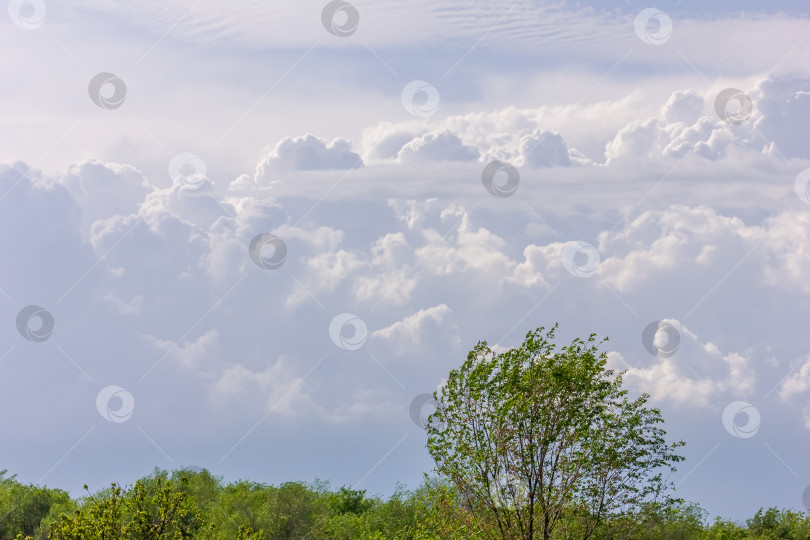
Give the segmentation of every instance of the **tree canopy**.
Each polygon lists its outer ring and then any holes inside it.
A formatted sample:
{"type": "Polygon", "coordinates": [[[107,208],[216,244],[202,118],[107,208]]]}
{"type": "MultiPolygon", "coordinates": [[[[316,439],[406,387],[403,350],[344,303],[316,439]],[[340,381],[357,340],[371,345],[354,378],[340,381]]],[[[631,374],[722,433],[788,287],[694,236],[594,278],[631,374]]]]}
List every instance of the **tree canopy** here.
{"type": "Polygon", "coordinates": [[[497,354],[484,342],[479,342],[459,368],[452,370],[437,399],[441,404],[428,423],[428,448],[436,463],[436,471],[452,481],[469,507],[484,520],[493,522],[499,539],[550,539],[558,526],[585,540],[606,520],[631,515],[652,504],[670,505],[668,476],[682,458],[675,451],[683,442],[667,443],[660,410],[646,407],[649,394],[631,398],[622,386],[622,375],[606,368],[607,354],[599,352],[595,334],[558,349],[553,340],[556,326],[546,332],[543,327],[528,333],[522,345],[497,354]]]}

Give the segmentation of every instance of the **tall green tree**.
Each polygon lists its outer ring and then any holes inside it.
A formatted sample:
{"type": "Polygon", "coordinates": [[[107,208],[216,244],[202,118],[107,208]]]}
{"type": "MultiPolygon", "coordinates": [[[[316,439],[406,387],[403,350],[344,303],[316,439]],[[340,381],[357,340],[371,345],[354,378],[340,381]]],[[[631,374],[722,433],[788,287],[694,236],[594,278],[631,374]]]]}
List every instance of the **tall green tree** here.
{"type": "Polygon", "coordinates": [[[452,481],[472,515],[480,519],[480,529],[491,537],[507,539],[550,539],[565,516],[565,537],[589,539],[604,521],[636,513],[652,502],[666,504],[671,500],[668,474],[675,470],[674,464],[684,459],[675,452],[684,442],[667,443],[659,410],[647,407],[648,394],[632,399],[622,387],[622,376],[607,368],[607,358],[593,334],[585,340],[577,339],[559,349],[553,342],[556,326],[547,332],[543,327],[528,333],[522,345],[497,355],[485,342],[479,342],[460,367],[452,371],[437,400],[440,404],[427,426],[429,450],[436,463],[436,471],[452,481]]]}

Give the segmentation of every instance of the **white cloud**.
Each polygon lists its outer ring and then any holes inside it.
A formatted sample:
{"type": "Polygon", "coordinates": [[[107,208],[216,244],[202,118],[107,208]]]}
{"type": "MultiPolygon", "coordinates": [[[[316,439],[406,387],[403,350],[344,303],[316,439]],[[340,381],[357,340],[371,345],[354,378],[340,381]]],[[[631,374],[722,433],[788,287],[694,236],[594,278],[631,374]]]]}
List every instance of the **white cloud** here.
{"type": "Polygon", "coordinates": [[[502,276],[513,268],[514,264],[504,252],[506,247],[505,241],[487,229],[482,227],[476,229],[471,222],[468,210],[460,206],[452,205],[441,211],[442,220],[455,223],[455,233],[448,237],[435,230],[423,230],[425,244],[415,250],[417,257],[423,261],[423,266],[437,275],[462,274],[477,274],[482,277],[492,274],[502,276]]]}
{"type": "Polygon", "coordinates": [[[402,146],[398,154],[400,162],[424,162],[447,161],[473,161],[479,159],[479,153],[476,148],[463,144],[459,137],[448,130],[428,133],[414,139],[402,146]]]}
{"type": "Polygon", "coordinates": [[[537,286],[549,289],[552,278],[558,278],[563,270],[561,262],[563,250],[566,244],[558,242],[553,242],[546,245],[540,246],[532,244],[525,247],[523,251],[524,260],[515,267],[514,280],[527,288],[537,286]]]}
{"type": "MultiPolygon", "coordinates": [[[[730,147],[751,148],[754,143],[749,128],[732,126],[716,117],[701,116],[691,123],[681,121],[669,122],[661,118],[652,118],[642,121],[635,121],[619,131],[613,140],[607,144],[605,154],[608,161],[623,158],[637,159],[642,158],[673,158],[678,159],[691,152],[711,160],[721,159],[727,155],[730,147]]],[[[681,110],[676,116],[673,110],[664,108],[663,115],[685,117],[690,116],[681,110]]]]}
{"type": "Polygon", "coordinates": [[[221,354],[221,345],[217,329],[210,329],[195,340],[191,340],[176,344],[170,341],[160,339],[147,335],[143,337],[148,343],[163,353],[164,356],[178,362],[183,368],[195,368],[206,372],[211,368],[212,356],[221,354]]]}
{"type": "Polygon", "coordinates": [[[425,218],[426,212],[436,205],[437,198],[429,198],[422,201],[409,199],[405,200],[395,199],[389,199],[388,203],[394,211],[398,219],[407,225],[408,229],[416,229],[421,228],[425,218]]]}
{"type": "Polygon", "coordinates": [[[425,129],[419,121],[403,123],[381,122],[373,126],[369,126],[363,131],[362,144],[364,151],[363,156],[365,160],[377,161],[386,160],[395,160],[405,144],[425,134],[425,129]]]}
{"type": "Polygon", "coordinates": [[[534,168],[566,166],[570,166],[571,162],[568,148],[561,136],[557,134],[546,131],[536,132],[523,138],[521,142],[521,153],[523,157],[523,162],[526,166],[534,168]]]}
{"type": "MultiPolygon", "coordinates": [[[[367,128],[363,135],[363,146],[367,149],[366,154],[372,159],[382,160],[398,157],[401,162],[426,161],[466,161],[495,158],[535,168],[571,165],[572,158],[578,165],[591,163],[578,150],[569,148],[559,133],[552,133],[542,127],[547,124],[557,124],[570,114],[581,115],[562,108],[542,107],[535,109],[521,109],[511,106],[493,112],[481,113],[477,112],[450,116],[432,123],[429,130],[421,123],[410,121],[399,123],[383,122],[367,128]]],[[[614,105],[600,104],[599,110],[592,113],[604,116],[604,107],[610,108],[614,105]]]]}
{"type": "Polygon", "coordinates": [[[649,393],[653,401],[670,401],[676,404],[697,407],[704,407],[721,395],[736,396],[745,396],[753,390],[756,381],[755,370],[750,360],[735,352],[724,353],[712,342],[699,340],[697,335],[691,331],[679,321],[672,319],[666,319],[660,322],[668,324],[675,328],[680,338],[679,346],[675,355],[667,358],[648,357],[628,368],[627,363],[620,353],[613,351],[609,357],[610,367],[619,371],[626,370],[625,381],[634,388],[649,393]]]}
{"type": "Polygon", "coordinates": [[[416,278],[410,275],[413,269],[411,262],[413,258],[412,250],[402,232],[387,234],[377,239],[372,248],[371,271],[357,279],[355,291],[358,299],[363,300],[384,299],[390,302],[403,303],[408,300],[416,284],[416,278]]]}
{"type": "Polygon", "coordinates": [[[790,399],[793,395],[803,393],[810,389],[810,357],[806,357],[799,361],[798,368],[788,377],[784,380],[780,388],[779,397],[784,401],[790,399]]]}
{"type": "Polygon", "coordinates": [[[806,269],[810,263],[810,247],[808,247],[810,240],[810,215],[804,210],[780,213],[768,221],[768,252],[770,256],[766,261],[764,271],[766,283],[778,287],[810,293],[810,282],[807,278],[806,269]]]}
{"type": "Polygon", "coordinates": [[[460,339],[452,321],[453,311],[445,303],[425,309],[421,309],[417,312],[387,327],[372,332],[371,336],[384,341],[388,347],[403,354],[407,350],[409,354],[416,350],[422,350],[431,344],[441,340],[456,346],[460,345],[460,339]]]}
{"type": "Polygon", "coordinates": [[[810,158],[810,151],[800,142],[804,127],[810,116],[810,93],[806,92],[807,79],[775,76],[770,75],[759,80],[751,90],[740,89],[753,101],[752,117],[739,125],[731,124],[718,117],[713,109],[716,96],[724,89],[714,84],[710,89],[709,96],[703,96],[694,89],[673,92],[657,117],[634,121],[621,129],[607,145],[605,153],[608,161],[626,157],[680,158],[691,152],[708,159],[715,160],[723,158],[735,149],[751,152],[773,153],[781,157],[792,157],[810,158]],[[706,110],[707,101],[711,101],[711,110],[706,110]]]}
{"type": "Polygon", "coordinates": [[[299,137],[287,137],[278,142],[273,151],[266,155],[257,168],[256,175],[256,182],[260,185],[265,185],[278,174],[289,171],[301,171],[335,169],[351,169],[361,167],[363,163],[359,155],[351,150],[350,142],[341,138],[336,138],[328,142],[309,134],[299,137]]]}
{"type": "Polygon", "coordinates": [[[308,395],[303,385],[303,379],[294,368],[288,365],[289,361],[282,357],[264,369],[255,370],[238,363],[228,366],[209,383],[208,388],[211,398],[215,404],[221,407],[227,405],[229,409],[234,408],[235,400],[244,408],[270,411],[278,416],[293,418],[312,413],[312,409],[316,406],[312,397],[308,395]],[[254,407],[257,402],[261,403],[261,407],[254,407]]]}
{"type": "Polygon", "coordinates": [[[773,142],[776,152],[788,158],[810,158],[810,149],[806,143],[807,126],[810,121],[810,95],[807,78],[787,77],[776,78],[770,77],[759,82],[755,91],[757,95],[756,106],[758,116],[755,125],[762,137],[773,142]]]}
{"type": "Polygon", "coordinates": [[[716,211],[706,207],[695,207],[673,206],[665,210],[644,212],[623,229],[614,233],[602,232],[599,236],[599,251],[604,255],[599,268],[599,276],[606,283],[620,292],[635,290],[649,282],[672,279],[676,273],[682,272],[685,264],[691,265],[690,272],[701,272],[700,267],[716,268],[723,265],[724,261],[737,261],[763,237],[762,227],[748,226],[739,218],[719,215],[716,211]]]}
{"type": "Polygon", "coordinates": [[[114,305],[118,313],[124,315],[140,315],[143,305],[144,297],[141,295],[134,295],[128,302],[120,299],[111,293],[109,293],[103,298],[114,305]]]}
{"type": "Polygon", "coordinates": [[[81,206],[83,212],[84,234],[86,239],[93,222],[119,215],[129,215],[137,212],[146,195],[154,190],[144,176],[132,166],[112,163],[103,163],[91,160],[72,165],[58,178],[58,182],[64,185],[81,206]]]}
{"type": "Polygon", "coordinates": [[[147,194],[140,207],[138,213],[151,227],[157,227],[160,222],[168,218],[176,219],[184,223],[200,229],[207,229],[221,218],[233,215],[233,210],[229,204],[214,196],[210,183],[204,183],[199,189],[191,190],[176,181],[172,186],[164,189],[156,189],[147,194]]]}
{"type": "Polygon", "coordinates": [[[661,113],[662,119],[669,123],[682,123],[687,125],[691,125],[697,122],[703,112],[704,100],[702,96],[694,89],[674,91],[667,102],[663,107],[661,113]]]}

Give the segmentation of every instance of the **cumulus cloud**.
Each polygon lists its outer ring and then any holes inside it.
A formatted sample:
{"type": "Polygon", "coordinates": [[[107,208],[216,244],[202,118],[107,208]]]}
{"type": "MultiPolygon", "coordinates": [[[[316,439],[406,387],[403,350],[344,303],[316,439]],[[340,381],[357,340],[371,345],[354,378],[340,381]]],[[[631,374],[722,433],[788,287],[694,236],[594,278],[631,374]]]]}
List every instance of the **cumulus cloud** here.
{"type": "Polygon", "coordinates": [[[371,161],[394,160],[398,157],[400,150],[409,142],[425,134],[424,126],[416,122],[399,123],[381,122],[375,125],[365,128],[362,137],[362,145],[364,149],[364,158],[371,161]]]}
{"type": "Polygon", "coordinates": [[[6,299],[12,298],[17,302],[25,302],[27,297],[44,303],[47,298],[66,298],[65,294],[77,286],[77,281],[98,260],[92,249],[83,238],[85,228],[81,206],[64,186],[22,162],[17,162],[12,165],[0,165],[0,191],[2,210],[0,214],[0,248],[14,264],[0,266],[0,287],[5,293],[6,299]]]}
{"type": "Polygon", "coordinates": [[[429,198],[424,200],[418,200],[408,199],[404,200],[398,199],[389,199],[388,204],[394,211],[397,218],[407,225],[408,229],[413,229],[420,228],[424,222],[427,212],[438,203],[436,198],[429,198]]]}
{"type": "Polygon", "coordinates": [[[251,369],[240,363],[233,364],[224,369],[209,386],[212,398],[219,404],[225,403],[237,397],[249,394],[260,394],[269,407],[273,407],[278,412],[284,414],[294,413],[306,398],[301,389],[302,378],[296,375],[282,358],[273,363],[265,369],[261,370],[251,369]]]}
{"type": "Polygon", "coordinates": [[[804,127],[810,119],[810,94],[806,91],[808,80],[804,78],[769,76],[758,81],[752,90],[740,90],[754,103],[751,118],[739,124],[732,124],[718,117],[713,110],[706,116],[706,103],[709,99],[713,108],[715,99],[722,88],[712,88],[710,97],[706,98],[694,89],[675,91],[656,117],[633,121],[621,129],[606,146],[605,155],[608,161],[622,158],[661,157],[680,158],[691,153],[713,160],[721,159],[736,149],[744,152],[771,153],[788,158],[809,158],[810,152],[801,141],[804,127]]]}
{"type": "Polygon", "coordinates": [[[644,158],[681,158],[690,152],[708,159],[715,160],[725,157],[730,146],[749,147],[751,143],[750,136],[743,134],[744,128],[733,128],[718,118],[702,117],[690,125],[682,122],[669,123],[658,118],[634,122],[621,129],[607,145],[605,154],[608,162],[621,158],[631,159],[644,158]]]}
{"type": "Polygon", "coordinates": [[[365,275],[359,277],[356,283],[356,292],[358,299],[367,300],[378,298],[397,303],[403,303],[409,298],[416,284],[415,277],[410,276],[412,269],[413,251],[402,231],[387,234],[377,239],[371,250],[370,271],[365,275]]]}
{"type": "Polygon", "coordinates": [[[806,143],[807,127],[810,122],[810,96],[808,79],[796,77],[784,77],[776,78],[770,77],[759,82],[755,91],[757,99],[756,104],[757,113],[756,128],[766,140],[772,141],[774,151],[788,158],[810,158],[810,149],[806,143]]]}
{"type": "Polygon", "coordinates": [[[94,160],[90,160],[70,165],[64,173],[55,180],[65,187],[82,207],[83,232],[86,238],[93,223],[100,219],[104,219],[120,215],[128,215],[137,212],[146,195],[154,189],[141,172],[131,166],[113,163],[103,163],[94,160]]]}
{"type": "Polygon", "coordinates": [[[386,345],[403,354],[404,350],[410,351],[422,349],[440,340],[451,343],[458,347],[460,339],[452,322],[453,311],[445,303],[425,309],[421,309],[417,312],[389,326],[373,332],[372,337],[385,341],[386,345]]]}
{"type": "Polygon", "coordinates": [[[810,389],[810,357],[805,357],[798,362],[797,369],[784,380],[779,391],[779,395],[782,400],[787,400],[794,395],[803,393],[810,389]]]}
{"type": "Polygon", "coordinates": [[[512,106],[486,113],[477,112],[460,115],[453,115],[428,125],[411,121],[399,123],[382,122],[368,128],[363,132],[363,144],[367,158],[375,160],[390,160],[397,157],[401,162],[424,161],[464,161],[498,159],[535,168],[570,165],[572,161],[576,164],[591,164],[590,160],[577,150],[568,146],[559,133],[552,133],[542,127],[547,124],[557,123],[572,112],[558,108],[543,107],[536,109],[521,109],[512,106]]]}
{"type": "Polygon", "coordinates": [[[760,241],[765,233],[761,227],[748,226],[738,217],[721,215],[711,208],[674,205],[668,209],[644,212],[620,231],[599,233],[599,251],[605,254],[599,268],[600,278],[620,292],[630,291],[649,281],[669,278],[673,272],[682,272],[684,261],[689,261],[692,271],[700,272],[702,268],[710,268],[729,260],[737,260],[760,241]]]}
{"type": "Polygon", "coordinates": [[[369,159],[376,160],[429,161],[482,159],[498,159],[531,168],[590,165],[604,159],[609,162],[619,159],[660,158],[680,159],[691,154],[715,161],[737,152],[778,152],[787,157],[810,157],[800,142],[805,117],[810,113],[806,79],[769,77],[759,81],[748,93],[754,102],[754,112],[750,120],[739,125],[732,124],[718,117],[714,110],[714,100],[723,87],[714,86],[702,92],[692,88],[673,91],[653,117],[641,118],[632,112],[639,106],[630,98],[597,103],[573,111],[568,108],[543,106],[535,109],[520,109],[513,106],[486,113],[477,112],[450,116],[426,125],[410,121],[401,123],[383,122],[367,128],[363,135],[363,146],[369,159]],[[597,125],[604,137],[603,156],[589,155],[568,145],[562,133],[549,131],[548,126],[561,124],[584,140],[592,137],[577,122],[597,125]],[[606,118],[634,118],[629,122],[612,129],[606,118]]]}
{"type": "Polygon", "coordinates": [[[674,91],[663,107],[661,113],[662,119],[669,123],[682,123],[688,125],[692,125],[700,118],[704,105],[704,99],[696,90],[692,89],[674,91]]]}
{"type": "Polygon", "coordinates": [[[560,135],[546,131],[538,132],[536,132],[523,138],[521,145],[521,153],[524,165],[534,168],[552,167],[561,166],[571,166],[568,147],[560,135]]]}
{"type": "Polygon", "coordinates": [[[271,152],[265,156],[257,168],[256,175],[256,182],[260,185],[266,184],[277,174],[292,171],[303,171],[337,169],[351,169],[361,167],[363,163],[359,155],[351,150],[351,144],[347,139],[336,138],[328,142],[310,134],[298,137],[287,137],[279,141],[271,152]]]}
{"type": "Polygon", "coordinates": [[[768,221],[768,251],[771,256],[766,262],[764,272],[765,280],[768,284],[778,287],[810,293],[810,285],[805,270],[810,262],[810,250],[808,246],[810,241],[810,218],[806,211],[782,212],[768,221]]]}
{"type": "Polygon", "coordinates": [[[475,227],[466,208],[456,205],[450,205],[441,212],[442,220],[456,222],[455,233],[451,235],[442,235],[436,230],[426,229],[423,233],[425,242],[423,246],[417,248],[414,253],[423,261],[423,266],[437,275],[463,274],[483,276],[508,274],[515,266],[506,252],[506,242],[500,237],[484,227],[475,227]]]}
{"type": "Polygon", "coordinates": [[[458,136],[448,130],[438,132],[431,132],[416,138],[403,145],[398,154],[399,161],[405,162],[465,161],[473,161],[479,159],[479,153],[476,148],[464,144],[458,136]]]}
{"type": "Polygon", "coordinates": [[[140,315],[143,306],[144,296],[140,295],[136,295],[127,301],[120,299],[111,293],[107,293],[104,297],[104,299],[114,305],[118,313],[124,315],[140,315]]]}
{"type": "Polygon", "coordinates": [[[618,159],[661,158],[680,159],[691,153],[716,162],[735,152],[777,152],[786,157],[810,157],[802,143],[802,128],[810,112],[810,102],[806,79],[768,76],[755,84],[747,93],[754,102],[754,113],[748,121],[736,126],[719,118],[714,110],[714,100],[723,87],[714,85],[703,91],[689,88],[673,91],[653,116],[639,118],[637,101],[630,97],[596,103],[578,108],[544,106],[533,109],[522,109],[512,106],[489,112],[476,112],[449,116],[427,124],[410,121],[400,123],[382,122],[367,128],[362,135],[365,154],[371,160],[391,160],[398,156],[404,161],[429,161],[474,159],[497,159],[532,168],[593,164],[604,159],[610,162],[618,159]],[[594,126],[604,139],[602,156],[590,155],[568,145],[562,132],[573,132],[590,146],[594,145],[594,134],[582,129],[582,125],[594,126]],[[561,132],[550,131],[549,126],[563,125],[561,132]],[[611,122],[632,119],[616,126],[611,122]]]}
{"type": "Polygon", "coordinates": [[[747,225],[739,217],[722,215],[707,207],[693,207],[673,206],[667,210],[644,212],[623,230],[612,234],[604,232],[599,235],[599,250],[605,255],[599,267],[599,279],[621,292],[643,289],[650,283],[660,280],[668,281],[685,271],[696,279],[709,273],[719,280],[724,275],[714,269],[743,260],[751,260],[746,271],[757,283],[780,289],[810,293],[810,287],[802,269],[810,262],[806,246],[810,238],[810,220],[806,212],[785,211],[765,220],[759,225],[747,225]]]}
{"type": "Polygon", "coordinates": [[[705,406],[722,394],[738,397],[747,395],[754,387],[756,380],[755,371],[750,360],[735,352],[724,353],[712,342],[699,340],[698,336],[677,320],[665,319],[660,322],[676,329],[679,336],[679,345],[677,351],[673,356],[665,358],[652,357],[645,359],[633,366],[629,366],[620,353],[613,351],[609,356],[609,366],[620,371],[626,371],[624,378],[633,387],[650,394],[654,401],[670,401],[678,405],[705,406]]]}
{"type": "Polygon", "coordinates": [[[143,337],[146,341],[166,356],[177,362],[185,368],[195,368],[205,370],[210,369],[212,355],[221,354],[219,336],[217,329],[210,329],[195,340],[187,341],[177,344],[173,342],[156,338],[148,335],[143,337]]]}
{"type": "Polygon", "coordinates": [[[704,98],[694,89],[674,91],[656,117],[634,121],[618,131],[615,137],[607,143],[605,154],[608,161],[623,158],[680,158],[689,153],[694,153],[708,159],[716,160],[725,156],[728,148],[732,145],[750,148],[751,142],[750,129],[740,126],[732,126],[716,116],[703,116],[704,98]]]}
{"type": "MultiPolygon", "coordinates": [[[[186,224],[203,229],[207,229],[221,217],[233,215],[233,210],[228,202],[223,201],[213,195],[213,189],[210,181],[206,179],[201,183],[197,189],[191,190],[177,180],[169,187],[162,189],[155,189],[147,194],[140,205],[137,214],[153,227],[157,227],[161,221],[176,219],[186,224]]],[[[129,215],[120,213],[117,217],[129,215]]]]}

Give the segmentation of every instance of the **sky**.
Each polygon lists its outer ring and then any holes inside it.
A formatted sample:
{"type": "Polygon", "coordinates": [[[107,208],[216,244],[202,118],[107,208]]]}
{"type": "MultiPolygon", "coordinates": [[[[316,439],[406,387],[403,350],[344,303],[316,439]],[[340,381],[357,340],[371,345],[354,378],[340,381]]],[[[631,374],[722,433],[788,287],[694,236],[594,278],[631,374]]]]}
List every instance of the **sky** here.
{"type": "Polygon", "coordinates": [[[132,482],[155,468],[203,467],[224,478],[273,483],[321,479],[387,496],[400,483],[415,489],[432,467],[422,423],[433,404],[427,397],[481,339],[500,352],[521,343],[527,331],[559,323],[559,344],[595,333],[610,340],[602,347],[633,393],[647,392],[665,419],[669,438],[687,442],[673,480],[678,495],[728,519],[745,519],[761,507],[810,508],[810,281],[810,16],[806,2],[578,2],[439,0],[223,2],[215,1],[12,0],[0,18],[0,250],[0,466],[22,480],[71,491],[132,482]]]}

